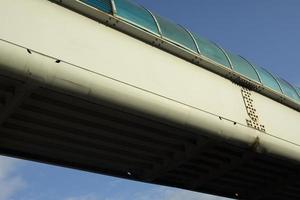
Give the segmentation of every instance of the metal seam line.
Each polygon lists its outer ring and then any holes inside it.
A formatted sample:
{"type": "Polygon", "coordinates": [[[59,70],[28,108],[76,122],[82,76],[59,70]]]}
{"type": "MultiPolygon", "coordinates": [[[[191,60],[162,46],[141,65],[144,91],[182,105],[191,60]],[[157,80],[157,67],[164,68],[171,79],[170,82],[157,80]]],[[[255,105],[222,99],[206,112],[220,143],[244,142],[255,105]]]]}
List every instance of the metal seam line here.
{"type": "Polygon", "coordinates": [[[230,67],[233,71],[234,70],[233,67],[233,65],[228,55],[225,50],[221,47],[215,42],[213,41],[209,41],[212,43],[223,52],[223,53],[227,59],[230,65],[230,67]]]}
{"type": "Polygon", "coordinates": [[[254,70],[258,77],[261,84],[263,84],[262,81],[262,80],[258,72],[254,66],[244,57],[240,55],[238,55],[238,56],[247,62],[254,70]]]}
{"type": "Polygon", "coordinates": [[[199,47],[194,36],[189,30],[182,26],[183,25],[177,24],[182,28],[189,34],[193,41],[196,47],[197,51],[199,55],[202,55],[199,47]]]}
{"type": "MultiPolygon", "coordinates": [[[[189,107],[203,112],[213,116],[220,117],[220,116],[210,112],[197,107],[191,106],[193,105],[186,104],[180,101],[170,98],[167,97],[151,91],[143,89],[144,88],[137,87],[128,83],[119,80],[105,75],[88,69],[63,60],[60,60],[64,63],[75,67],[101,76],[118,82],[131,87],[141,90],[145,92],[149,92],[150,93],[177,103],[188,106],[189,107]]],[[[0,38],[0,41],[10,44],[14,46],[19,47],[25,50],[28,49],[28,48],[0,38]]],[[[53,59],[58,59],[56,58],[43,53],[30,49],[34,52],[45,57],[53,59]]],[[[292,143],[279,137],[274,137],[282,140],[297,146],[300,146],[300,145],[296,144],[297,143],[292,143]]],[[[222,118],[231,122],[235,122],[225,117],[222,117],[222,118]]],[[[249,127],[245,125],[243,125],[245,124],[237,123],[240,125],[244,127],[249,127]]],[[[273,137],[275,136],[268,133],[265,133],[273,137]]]]}
{"type": "Polygon", "coordinates": [[[162,32],[159,24],[156,18],[151,11],[146,8],[142,6],[141,7],[147,11],[152,17],[155,22],[156,25],[160,36],[162,39],[162,32]]]}
{"type": "MultiPolygon", "coordinates": [[[[202,109],[185,103],[181,101],[176,100],[160,94],[142,88],[120,80],[103,74],[80,66],[69,62],[67,61],[61,60],[61,62],[72,66],[89,72],[99,75],[108,79],[113,80],[125,85],[147,92],[152,94],[169,100],[195,109],[206,113],[217,117],[221,117],[220,116],[208,111],[202,109]]],[[[58,58],[53,57],[35,50],[31,49],[30,50],[33,52],[51,59],[57,60],[58,58]]],[[[25,50],[29,49],[23,46],[5,40],[0,38],[0,41],[11,44],[11,45],[19,47],[24,49],[25,50]]],[[[224,119],[233,122],[233,121],[225,117],[221,116],[223,120],[224,119]]],[[[239,124],[243,126],[245,125],[238,123],[239,124]]]]}

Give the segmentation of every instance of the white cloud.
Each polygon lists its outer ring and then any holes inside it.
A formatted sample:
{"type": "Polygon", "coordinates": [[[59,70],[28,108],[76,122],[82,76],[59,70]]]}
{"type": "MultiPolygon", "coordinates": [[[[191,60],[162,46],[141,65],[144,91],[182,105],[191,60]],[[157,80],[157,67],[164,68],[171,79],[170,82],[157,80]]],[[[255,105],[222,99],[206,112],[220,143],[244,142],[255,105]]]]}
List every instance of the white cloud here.
{"type": "Polygon", "coordinates": [[[97,195],[91,194],[87,194],[89,195],[84,195],[76,197],[69,197],[64,200],[99,200],[101,199],[96,196],[97,195]]]}
{"type": "MultiPolygon", "coordinates": [[[[191,200],[226,200],[226,198],[218,197],[184,190],[161,186],[146,187],[144,190],[142,187],[137,190],[137,188],[125,187],[123,188],[124,184],[128,184],[128,181],[124,181],[120,179],[117,179],[111,182],[107,182],[107,187],[112,189],[108,191],[100,191],[76,196],[76,195],[65,198],[63,200],[130,200],[180,200],[184,199],[191,200]],[[128,190],[124,189],[127,188],[128,190]]],[[[22,177],[18,173],[18,169],[21,165],[22,161],[6,157],[0,157],[0,200],[14,200],[15,195],[26,186],[26,184],[22,177]]]]}
{"type": "Polygon", "coordinates": [[[131,191],[126,192],[122,194],[117,195],[113,193],[109,195],[104,198],[103,196],[99,194],[100,195],[91,194],[74,197],[65,198],[64,200],[130,200],[128,199],[135,200],[180,200],[184,199],[189,200],[230,200],[227,198],[214,196],[206,194],[184,190],[167,187],[161,186],[157,186],[152,189],[148,190],[144,190],[130,194],[131,191]]]}
{"type": "Polygon", "coordinates": [[[171,190],[166,192],[166,196],[164,200],[180,200],[184,199],[193,200],[225,200],[226,198],[219,197],[205,194],[194,192],[192,192],[184,190],[171,190]]]}
{"type": "Polygon", "coordinates": [[[214,196],[201,193],[178,189],[165,187],[161,186],[161,187],[153,189],[153,190],[135,194],[133,199],[136,200],[180,200],[184,199],[191,200],[229,200],[229,199],[221,197],[214,196]]]}
{"type": "Polygon", "coordinates": [[[0,200],[11,200],[12,198],[17,192],[25,187],[25,182],[22,178],[21,176],[15,174],[18,163],[18,162],[20,162],[15,159],[0,156],[0,200]]]}

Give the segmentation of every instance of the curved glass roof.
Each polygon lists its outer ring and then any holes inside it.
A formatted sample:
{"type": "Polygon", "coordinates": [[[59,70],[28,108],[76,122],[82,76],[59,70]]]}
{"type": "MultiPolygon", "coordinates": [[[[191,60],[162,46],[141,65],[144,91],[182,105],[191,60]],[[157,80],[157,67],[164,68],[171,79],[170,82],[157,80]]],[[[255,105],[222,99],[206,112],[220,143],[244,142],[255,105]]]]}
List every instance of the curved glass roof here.
{"type": "Polygon", "coordinates": [[[156,22],[151,13],[141,6],[129,0],[114,0],[116,8],[116,15],[121,18],[128,22],[133,24],[150,32],[154,33],[158,35],[159,34],[159,30],[157,26],[156,22]]]}
{"type": "Polygon", "coordinates": [[[282,89],[284,94],[289,97],[297,101],[300,101],[300,97],[297,93],[295,88],[289,83],[283,79],[278,77],[276,77],[282,89]]]}
{"type": "Polygon", "coordinates": [[[282,91],[279,84],[273,75],[265,69],[257,66],[254,66],[256,69],[260,77],[261,81],[263,85],[270,88],[279,93],[282,93],[282,91]]]}
{"type": "Polygon", "coordinates": [[[296,87],[296,89],[298,93],[299,97],[300,95],[300,87],[296,87]]]}
{"type": "Polygon", "coordinates": [[[227,57],[223,51],[223,50],[218,47],[218,46],[206,39],[199,36],[195,34],[192,34],[194,37],[200,51],[200,54],[218,63],[223,65],[228,68],[231,68],[230,63],[227,57]]]}
{"type": "Polygon", "coordinates": [[[250,79],[260,83],[261,82],[259,77],[256,71],[252,65],[246,60],[240,56],[235,55],[228,52],[226,53],[231,61],[233,68],[233,70],[245,76],[250,79]]]}
{"type": "Polygon", "coordinates": [[[132,0],[79,0],[85,3],[109,14],[114,14],[118,18],[132,24],[137,27],[147,31],[151,34],[157,35],[164,39],[169,41],[174,44],[180,46],[197,54],[205,57],[250,79],[290,98],[299,102],[300,102],[300,88],[291,85],[291,84],[284,80],[275,76],[264,68],[258,67],[252,64],[243,57],[235,55],[224,50],[214,43],[186,30],[185,28],[157,15],[154,15],[146,9],[132,0]],[[113,13],[113,5],[116,11],[113,13]]]}
{"type": "Polygon", "coordinates": [[[189,33],[183,28],[181,26],[174,23],[159,16],[155,15],[157,21],[160,27],[161,31],[162,37],[176,44],[181,46],[198,53],[197,47],[193,39],[189,33]]]}
{"type": "Polygon", "coordinates": [[[109,13],[111,14],[112,12],[112,7],[111,0],[79,0],[87,4],[104,12],[109,13]]]}

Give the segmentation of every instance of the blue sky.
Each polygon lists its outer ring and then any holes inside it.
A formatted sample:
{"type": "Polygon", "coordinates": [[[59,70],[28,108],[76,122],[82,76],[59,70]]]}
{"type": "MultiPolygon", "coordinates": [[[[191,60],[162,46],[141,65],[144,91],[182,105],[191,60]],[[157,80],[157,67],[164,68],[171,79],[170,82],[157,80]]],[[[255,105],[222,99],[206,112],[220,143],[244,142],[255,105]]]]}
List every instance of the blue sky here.
{"type": "Polygon", "coordinates": [[[300,34],[300,1],[296,0],[214,0],[174,0],[170,1],[156,0],[137,0],[143,5],[152,11],[166,17],[211,40],[216,42],[224,48],[236,54],[241,55],[257,65],[264,67],[278,74],[292,83],[300,85],[300,61],[299,56],[300,34]]]}
{"type": "MultiPolygon", "coordinates": [[[[233,52],[244,56],[257,65],[262,66],[278,74],[292,83],[300,86],[300,61],[299,57],[300,33],[300,14],[299,10],[300,0],[251,0],[246,1],[236,0],[174,0],[170,1],[154,0],[137,0],[144,6],[155,12],[185,26],[191,30],[218,43],[223,47],[233,52]]],[[[0,200],[51,200],[55,199],[62,200],[164,200],[177,200],[181,199],[196,200],[201,199],[205,200],[224,199],[171,188],[135,182],[74,170],[4,157],[0,157],[0,200]]]]}

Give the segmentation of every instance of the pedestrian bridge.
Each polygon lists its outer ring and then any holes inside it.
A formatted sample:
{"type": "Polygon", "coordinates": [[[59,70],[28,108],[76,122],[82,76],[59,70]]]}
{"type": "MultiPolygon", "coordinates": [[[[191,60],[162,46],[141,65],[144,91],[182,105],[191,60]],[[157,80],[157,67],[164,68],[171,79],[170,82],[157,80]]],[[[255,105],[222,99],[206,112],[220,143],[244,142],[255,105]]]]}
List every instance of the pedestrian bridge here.
{"type": "Polygon", "coordinates": [[[22,1],[2,0],[0,11],[0,153],[5,155],[145,182],[170,186],[237,199],[300,199],[300,193],[300,125],[300,89],[271,72],[225,50],[218,45],[195,34],[185,28],[156,15],[139,5],[127,0],[65,0],[61,1],[33,0],[22,1]]]}

